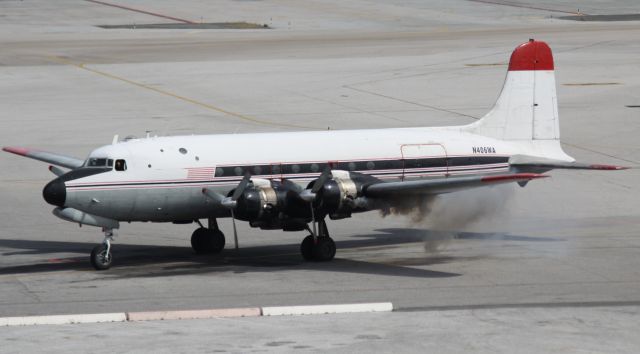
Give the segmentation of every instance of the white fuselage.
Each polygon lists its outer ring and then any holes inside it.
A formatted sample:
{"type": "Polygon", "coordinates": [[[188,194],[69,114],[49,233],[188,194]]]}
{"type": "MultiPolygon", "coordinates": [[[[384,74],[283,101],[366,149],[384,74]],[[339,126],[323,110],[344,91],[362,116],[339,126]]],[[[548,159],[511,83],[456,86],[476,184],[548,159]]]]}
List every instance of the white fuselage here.
{"type": "Polygon", "coordinates": [[[205,187],[225,195],[235,187],[246,173],[260,179],[288,179],[304,186],[317,177],[328,163],[333,170],[360,172],[377,178],[399,180],[460,175],[500,173],[509,170],[508,158],[515,154],[527,153],[531,155],[544,148],[530,142],[516,143],[499,140],[465,132],[463,127],[443,127],[439,128],[407,128],[279,133],[207,135],[201,136],[154,137],[121,142],[95,149],[89,157],[126,161],[126,171],[112,170],[66,182],[67,192],[67,206],[92,214],[123,221],[176,221],[228,215],[228,211],[215,206],[201,191],[205,187]]]}

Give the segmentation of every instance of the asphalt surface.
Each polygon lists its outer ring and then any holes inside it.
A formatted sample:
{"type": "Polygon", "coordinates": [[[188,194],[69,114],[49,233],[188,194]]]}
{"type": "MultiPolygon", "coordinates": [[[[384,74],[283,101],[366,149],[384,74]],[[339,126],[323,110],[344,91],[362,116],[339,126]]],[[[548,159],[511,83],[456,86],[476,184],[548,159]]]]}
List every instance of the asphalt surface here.
{"type": "MultiPolygon", "coordinates": [[[[328,223],[339,250],[331,263],[304,263],[297,248],[305,234],[255,230],[240,222],[240,251],[233,250],[230,221],[220,221],[227,236],[227,249],[218,256],[195,256],[188,244],[194,225],[124,224],[114,245],[115,262],[111,271],[95,272],[88,263],[89,251],[103,239],[99,229],[74,225],[56,218],[41,197],[42,188],[53,176],[44,164],[2,152],[0,162],[0,316],[8,316],[393,301],[397,313],[324,316],[15,328],[0,330],[0,352],[71,350],[88,335],[96,341],[95,353],[122,335],[124,339],[114,351],[246,351],[265,350],[421,351],[438,348],[448,351],[554,351],[637,352],[640,344],[632,334],[640,301],[640,175],[638,168],[616,172],[558,171],[523,188],[512,186],[451,195],[436,202],[430,215],[381,216],[375,212],[328,223]],[[540,339],[534,345],[526,328],[540,339]],[[206,336],[215,331],[222,333],[214,340],[206,336]],[[157,334],[164,340],[149,342],[157,334]]],[[[194,22],[246,22],[269,25],[270,29],[201,30],[134,29],[101,29],[98,25],[176,23],[180,21],[86,1],[0,2],[0,145],[26,146],[83,157],[96,147],[110,143],[114,134],[144,136],[146,131],[162,135],[470,124],[490,109],[501,88],[510,51],[529,37],[547,41],[554,52],[562,139],[566,151],[580,161],[640,166],[639,82],[640,22],[582,22],[556,19],[574,11],[594,15],[640,13],[635,2],[560,1],[548,6],[521,1],[500,5],[473,1],[388,4],[382,1],[332,2],[221,2],[195,1],[121,1],[116,4],[194,22]]]]}

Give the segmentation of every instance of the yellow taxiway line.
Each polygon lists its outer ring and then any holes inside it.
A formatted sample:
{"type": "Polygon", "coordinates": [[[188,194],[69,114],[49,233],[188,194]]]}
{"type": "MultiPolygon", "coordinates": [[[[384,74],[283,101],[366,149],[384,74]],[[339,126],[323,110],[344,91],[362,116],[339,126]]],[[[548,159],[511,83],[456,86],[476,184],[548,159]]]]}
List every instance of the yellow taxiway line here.
{"type": "Polygon", "coordinates": [[[54,62],[75,67],[99,75],[145,89],[186,102],[211,110],[225,114],[225,115],[234,117],[238,119],[260,125],[275,126],[290,128],[305,129],[317,129],[312,127],[285,123],[277,123],[256,118],[234,112],[206,103],[187,97],[164,90],[132,80],[90,67],[83,63],[77,63],[65,58],[58,56],[49,56],[48,59],[54,62]]]}

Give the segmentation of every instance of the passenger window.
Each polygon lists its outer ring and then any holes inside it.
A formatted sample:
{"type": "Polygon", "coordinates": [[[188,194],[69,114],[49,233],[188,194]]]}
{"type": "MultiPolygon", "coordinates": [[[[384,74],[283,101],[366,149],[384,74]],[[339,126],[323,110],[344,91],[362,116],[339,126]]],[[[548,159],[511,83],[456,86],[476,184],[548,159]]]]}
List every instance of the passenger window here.
{"type": "Polygon", "coordinates": [[[127,169],[125,160],[121,159],[115,161],[115,170],[118,171],[124,171],[127,169]]]}

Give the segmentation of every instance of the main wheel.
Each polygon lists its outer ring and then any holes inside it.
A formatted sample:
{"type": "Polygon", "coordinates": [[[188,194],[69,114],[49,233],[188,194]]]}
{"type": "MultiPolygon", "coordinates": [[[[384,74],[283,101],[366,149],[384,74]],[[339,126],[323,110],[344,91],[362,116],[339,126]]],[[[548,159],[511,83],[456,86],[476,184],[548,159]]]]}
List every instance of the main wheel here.
{"type": "Polygon", "coordinates": [[[194,251],[198,254],[205,254],[218,253],[224,249],[225,243],[225,238],[223,233],[219,230],[213,230],[205,228],[197,228],[193,233],[191,239],[191,244],[194,251]]]}
{"type": "Polygon", "coordinates": [[[107,252],[107,248],[105,244],[101,244],[93,248],[90,258],[91,263],[93,267],[97,270],[104,270],[109,269],[112,263],[113,258],[111,252],[107,252]]]}
{"type": "Polygon", "coordinates": [[[211,253],[217,253],[221,252],[224,248],[226,242],[224,234],[218,229],[214,230],[210,230],[210,247],[211,253]]]}
{"type": "Polygon", "coordinates": [[[310,261],[314,259],[314,240],[313,235],[308,235],[308,236],[304,238],[301,244],[300,249],[302,256],[306,261],[310,261]]]}
{"type": "Polygon", "coordinates": [[[333,259],[335,255],[336,251],[336,247],[335,243],[331,237],[326,236],[324,237],[319,237],[316,244],[314,245],[313,252],[314,259],[317,261],[329,261],[333,259]]]}

